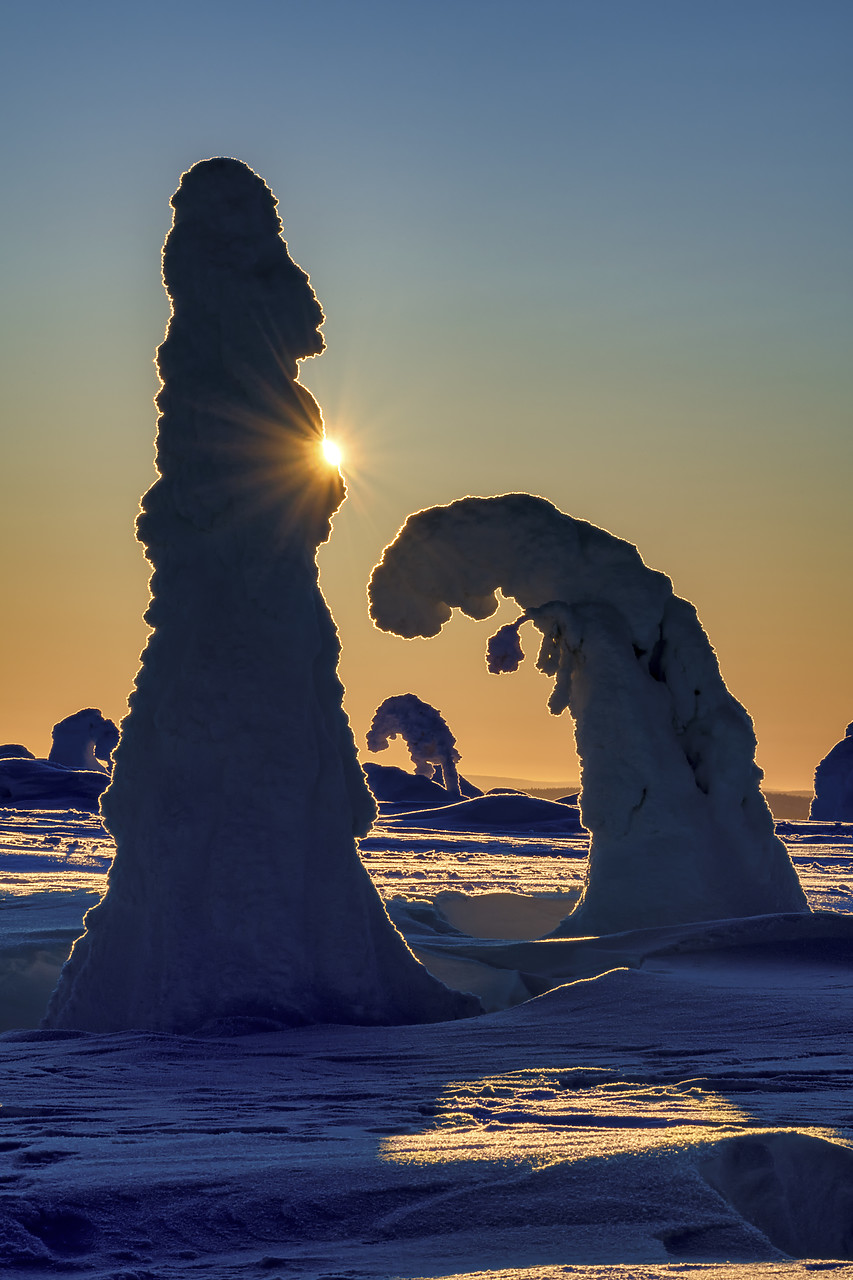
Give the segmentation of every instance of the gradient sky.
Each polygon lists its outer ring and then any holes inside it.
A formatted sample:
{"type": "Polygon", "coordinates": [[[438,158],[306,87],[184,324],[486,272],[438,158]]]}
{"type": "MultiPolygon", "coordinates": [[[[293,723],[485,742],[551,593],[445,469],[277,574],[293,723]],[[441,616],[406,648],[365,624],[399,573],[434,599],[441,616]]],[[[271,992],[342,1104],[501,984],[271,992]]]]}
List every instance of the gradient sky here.
{"type": "Polygon", "coordinates": [[[467,494],[530,490],[630,541],[697,606],[730,687],[754,717],[768,786],[802,788],[853,715],[851,502],[853,438],[850,428],[852,7],[847,0],[432,0],[148,1],[144,4],[46,2],[5,6],[2,59],[2,358],[0,738],[46,753],[53,722],[87,704],[120,718],[144,638],[147,567],[131,531],[138,498],[153,480],[154,353],[169,315],[158,262],[180,173],[207,155],[234,155],[255,167],[279,197],[287,241],[325,306],[327,354],[301,368],[345,454],[350,497],[321,556],[322,584],[341,632],[347,704],[360,743],[379,700],[408,689],[441,708],[457,736],[463,771],[562,781],[576,776],[570,721],[546,713],[547,682],[532,669],[498,679],[484,672],[484,641],[497,624],[455,619],[438,640],[404,642],[371,629],[364,590],[371,567],[408,512],[467,494]]]}

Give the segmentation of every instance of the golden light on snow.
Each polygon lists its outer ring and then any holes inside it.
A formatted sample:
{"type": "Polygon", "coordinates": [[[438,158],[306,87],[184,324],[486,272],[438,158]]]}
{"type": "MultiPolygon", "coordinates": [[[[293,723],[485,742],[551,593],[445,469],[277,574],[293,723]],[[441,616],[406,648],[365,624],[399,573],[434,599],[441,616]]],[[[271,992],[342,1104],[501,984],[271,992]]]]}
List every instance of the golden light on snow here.
{"type": "MultiPolygon", "coordinates": [[[[485,1161],[544,1168],[551,1165],[709,1143],[745,1133],[767,1133],[767,1128],[753,1127],[755,1117],[698,1080],[659,1085],[635,1084],[609,1079],[606,1069],[526,1070],[478,1080],[448,1083],[438,1100],[434,1125],[420,1133],[389,1136],[382,1140],[380,1157],[392,1163],[424,1165],[464,1161],[485,1161]]],[[[833,1139],[835,1131],[824,1128],[799,1129],[812,1136],[833,1139]]]]}
{"type": "Polygon", "coordinates": [[[342,460],[342,453],[340,448],[335,442],[328,438],[324,438],[322,445],[322,450],[325,458],[329,465],[335,467],[340,467],[342,460]]]}

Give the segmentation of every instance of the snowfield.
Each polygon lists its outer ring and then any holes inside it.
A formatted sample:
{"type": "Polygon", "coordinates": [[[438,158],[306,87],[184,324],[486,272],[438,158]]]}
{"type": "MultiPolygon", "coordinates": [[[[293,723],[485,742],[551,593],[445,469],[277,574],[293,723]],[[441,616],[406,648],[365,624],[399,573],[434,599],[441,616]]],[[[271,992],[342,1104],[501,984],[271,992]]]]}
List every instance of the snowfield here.
{"type": "Polygon", "coordinates": [[[254,1277],[515,1277],[600,1276],[853,1275],[853,1062],[849,1040],[853,1002],[853,824],[778,823],[815,913],[647,930],[595,939],[549,938],[581,892],[587,837],[511,830],[444,832],[386,819],[363,842],[362,857],[399,928],[436,975],[476,988],[492,1012],[470,1020],[406,1027],[309,1026],[281,1031],[248,1023],[189,1037],[141,1032],[106,1034],[35,1029],[55,977],[86,910],[102,893],[113,847],[97,817],[85,813],[0,810],[0,1003],[2,1007],[0,1274],[43,1277],[64,1273],[115,1280],[254,1277]]]}

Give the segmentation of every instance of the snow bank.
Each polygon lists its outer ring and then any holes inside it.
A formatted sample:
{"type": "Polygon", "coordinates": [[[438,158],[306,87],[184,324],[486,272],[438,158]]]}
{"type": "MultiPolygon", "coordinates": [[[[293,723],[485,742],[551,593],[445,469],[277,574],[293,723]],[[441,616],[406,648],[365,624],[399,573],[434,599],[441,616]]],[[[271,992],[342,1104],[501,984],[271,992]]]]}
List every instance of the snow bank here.
{"type": "Polygon", "coordinates": [[[96,770],[74,769],[37,759],[23,758],[0,758],[0,806],[21,809],[76,809],[92,812],[98,812],[101,795],[110,780],[102,769],[96,770]]]}
{"type": "Polygon", "coordinates": [[[521,793],[491,793],[425,812],[419,811],[395,814],[392,825],[407,824],[438,830],[481,830],[522,828],[528,830],[578,833],[582,831],[578,808],[521,794],[521,793]]]}
{"type": "Polygon", "coordinates": [[[461,757],[455,746],[455,739],[441,713],[435,708],[411,693],[387,697],[377,709],[367,735],[368,750],[377,753],[387,749],[391,740],[400,735],[405,742],[415,767],[415,774],[432,780],[438,766],[441,770],[442,782],[450,797],[462,798],[456,766],[461,757]]]}
{"type": "Polygon", "coordinates": [[[258,1017],[288,1024],[312,1022],[379,1023],[444,1019],[477,1011],[476,1000],[449,991],[418,964],[390,921],[358,856],[354,837],[368,831],[375,813],[342,704],[338,633],[318,586],[315,554],[345,493],[341,475],[322,455],[324,429],[319,407],[297,378],[297,360],[323,351],[322,312],[305,273],[288,255],[273,194],[259,176],[234,159],[212,159],[186,172],[173,199],[174,221],[163,254],[163,273],[173,312],[157,362],[163,385],[158,398],[157,481],[144,497],[137,530],[154,570],[148,621],[153,629],[130,702],[102,815],[117,844],[106,897],[91,910],[49,1006],[46,1026],[100,1031],[134,1028],[184,1032],[232,1018],[258,1017]]]}
{"type": "Polygon", "coordinates": [[[742,1217],[762,1231],[776,1247],[794,1258],[853,1259],[853,1221],[851,1217],[851,1187],[853,1183],[853,1150],[823,1138],[793,1131],[777,1131],[734,1137],[720,1144],[714,1155],[698,1167],[708,1182],[742,1217]]]}
{"type": "Polygon", "coordinates": [[[371,616],[379,627],[406,637],[436,635],[455,609],[482,620],[497,610],[497,588],[525,611],[516,623],[500,630],[489,646],[489,666],[495,672],[513,671],[522,657],[519,626],[530,621],[543,635],[537,666],[555,680],[548,707],[555,715],[570,707],[582,766],[581,817],[592,836],[585,896],[564,927],[572,933],[601,933],[673,922],[807,910],[806,899],[760,790],[752,720],[724,685],[713,650],[690,602],[674,596],[669,578],[647,567],[634,546],[529,494],[513,494],[494,498],[469,498],[411,515],[373,573],[369,587],[371,616]]]}
{"type": "Polygon", "coordinates": [[[102,792],[108,784],[112,753],[120,737],[116,725],[96,708],[85,708],[59,722],[53,729],[51,750],[47,759],[37,759],[23,746],[11,743],[0,748],[0,805],[22,809],[77,809],[97,813],[102,792]]]}
{"type": "Polygon", "coordinates": [[[119,731],[114,721],[105,718],[97,708],[85,708],[55,724],[52,733],[52,744],[48,759],[50,763],[63,765],[72,769],[109,772],[112,753],[119,741],[119,731]]]}
{"type": "Polygon", "coordinates": [[[836,744],[816,768],[814,784],[815,795],[811,805],[809,817],[813,819],[845,821],[853,821],[853,722],[847,726],[845,737],[836,744]]]}
{"type": "Polygon", "coordinates": [[[371,791],[384,813],[390,808],[416,809],[446,806],[451,803],[451,798],[443,786],[425,777],[412,774],[401,768],[367,761],[362,765],[371,791]]]}

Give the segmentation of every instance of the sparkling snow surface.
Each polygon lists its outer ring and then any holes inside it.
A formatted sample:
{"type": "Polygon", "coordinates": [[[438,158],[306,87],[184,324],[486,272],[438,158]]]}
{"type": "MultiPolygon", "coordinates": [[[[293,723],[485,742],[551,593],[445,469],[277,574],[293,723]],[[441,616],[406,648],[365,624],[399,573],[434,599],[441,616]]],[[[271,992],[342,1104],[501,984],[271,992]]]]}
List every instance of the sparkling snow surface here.
{"type": "Polygon", "coordinates": [[[102,893],[113,847],[96,817],[82,813],[0,810],[0,1000],[6,1031],[0,1038],[0,1276],[67,1274],[120,1280],[255,1277],[559,1277],[758,1276],[853,1275],[853,1054],[853,932],[846,932],[853,889],[853,824],[778,823],[815,912],[840,913],[782,937],[770,924],[744,938],[718,922],[700,947],[679,951],[679,931],[604,940],[528,942],[552,930],[578,897],[584,871],[586,836],[447,832],[379,824],[363,844],[363,858],[394,918],[422,959],[494,978],[494,1012],[468,1021],[399,1028],[314,1027],[226,1036],[44,1032],[32,1029],[85,910],[102,893]],[[525,1000],[522,983],[546,979],[549,955],[599,972],[525,1000]],[[513,956],[539,968],[512,970],[513,956]]]}

